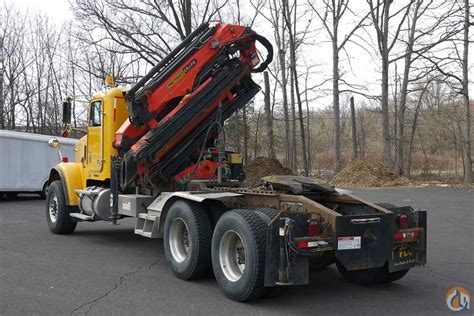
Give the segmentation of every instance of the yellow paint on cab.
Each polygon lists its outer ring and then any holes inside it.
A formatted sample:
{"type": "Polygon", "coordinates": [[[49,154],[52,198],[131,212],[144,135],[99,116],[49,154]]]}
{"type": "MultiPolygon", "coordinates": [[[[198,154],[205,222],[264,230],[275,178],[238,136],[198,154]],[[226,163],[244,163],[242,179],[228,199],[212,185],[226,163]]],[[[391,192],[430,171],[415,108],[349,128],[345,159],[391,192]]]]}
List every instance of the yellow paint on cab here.
{"type": "Polygon", "coordinates": [[[81,138],[75,147],[76,151],[75,156],[76,162],[72,163],[60,163],[54,168],[63,175],[62,177],[65,182],[65,192],[68,196],[68,205],[78,205],[78,196],[74,190],[79,189],[84,189],[90,185],[97,185],[101,182],[107,183],[110,179],[111,163],[111,157],[117,155],[117,150],[111,146],[116,132],[128,117],[128,109],[121,88],[110,88],[105,94],[99,93],[95,94],[89,104],[87,135],[81,138]],[[97,124],[100,117],[100,125],[97,124]],[[96,113],[96,117],[91,117],[96,113]]]}

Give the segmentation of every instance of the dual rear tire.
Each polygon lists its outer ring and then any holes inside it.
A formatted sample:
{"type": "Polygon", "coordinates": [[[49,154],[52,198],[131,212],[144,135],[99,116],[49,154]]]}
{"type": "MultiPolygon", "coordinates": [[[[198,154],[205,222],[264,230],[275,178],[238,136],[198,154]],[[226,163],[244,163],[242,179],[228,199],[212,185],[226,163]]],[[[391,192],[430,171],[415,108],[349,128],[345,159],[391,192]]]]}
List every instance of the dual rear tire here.
{"type": "Polygon", "coordinates": [[[225,212],[215,224],[211,222],[207,213],[200,204],[187,201],[180,200],[173,203],[169,210],[164,223],[164,244],[165,254],[171,269],[177,277],[187,280],[199,278],[209,273],[212,267],[217,283],[226,296],[237,301],[247,301],[257,299],[266,293],[264,282],[265,260],[267,225],[271,218],[276,214],[276,210],[264,209],[251,211],[242,209],[225,212]],[[215,225],[213,233],[211,229],[215,225]]]}
{"type": "Polygon", "coordinates": [[[409,271],[409,269],[406,269],[394,272],[388,272],[388,267],[386,264],[384,267],[367,269],[359,270],[353,270],[349,271],[340,263],[336,261],[337,268],[345,280],[355,284],[362,285],[370,285],[388,283],[396,281],[404,277],[409,271]]]}

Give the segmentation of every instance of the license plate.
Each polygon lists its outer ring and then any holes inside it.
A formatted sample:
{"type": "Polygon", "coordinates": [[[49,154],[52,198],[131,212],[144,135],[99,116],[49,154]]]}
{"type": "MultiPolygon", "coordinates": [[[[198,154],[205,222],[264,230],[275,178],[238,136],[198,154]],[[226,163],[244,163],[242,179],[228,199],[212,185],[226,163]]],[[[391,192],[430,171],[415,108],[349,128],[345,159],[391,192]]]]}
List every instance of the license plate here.
{"type": "Polygon", "coordinates": [[[361,236],[349,236],[347,237],[338,237],[338,250],[361,249],[361,236]]]}

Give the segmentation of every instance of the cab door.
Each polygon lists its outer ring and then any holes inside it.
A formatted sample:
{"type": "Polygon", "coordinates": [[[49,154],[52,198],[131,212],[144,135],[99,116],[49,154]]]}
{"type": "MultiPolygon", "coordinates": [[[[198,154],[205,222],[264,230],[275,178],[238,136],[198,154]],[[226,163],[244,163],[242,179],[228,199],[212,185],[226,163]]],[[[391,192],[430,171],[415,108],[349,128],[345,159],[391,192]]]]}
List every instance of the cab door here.
{"type": "Polygon", "coordinates": [[[93,100],[90,104],[88,131],[87,158],[89,170],[89,175],[98,177],[103,168],[104,161],[103,156],[103,102],[100,100],[93,100]]]}

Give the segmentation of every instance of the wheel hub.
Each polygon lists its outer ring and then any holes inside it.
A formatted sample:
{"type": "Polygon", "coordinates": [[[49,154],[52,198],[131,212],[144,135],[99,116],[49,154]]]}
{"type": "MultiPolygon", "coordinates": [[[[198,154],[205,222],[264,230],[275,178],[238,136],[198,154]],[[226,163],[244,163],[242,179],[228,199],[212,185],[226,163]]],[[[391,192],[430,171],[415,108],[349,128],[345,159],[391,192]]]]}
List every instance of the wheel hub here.
{"type": "Polygon", "coordinates": [[[186,258],[189,252],[190,245],[189,244],[188,228],[184,220],[178,217],[173,220],[170,227],[169,240],[169,244],[171,253],[174,259],[178,262],[183,262],[186,258]]]}
{"type": "Polygon", "coordinates": [[[57,221],[58,213],[58,200],[56,194],[52,193],[49,204],[49,216],[52,223],[54,223],[57,221]]]}
{"type": "Polygon", "coordinates": [[[227,279],[233,282],[237,281],[241,278],[243,273],[245,269],[245,249],[244,245],[240,236],[237,232],[233,231],[227,231],[223,236],[220,243],[219,250],[219,259],[222,270],[227,279]]]}

